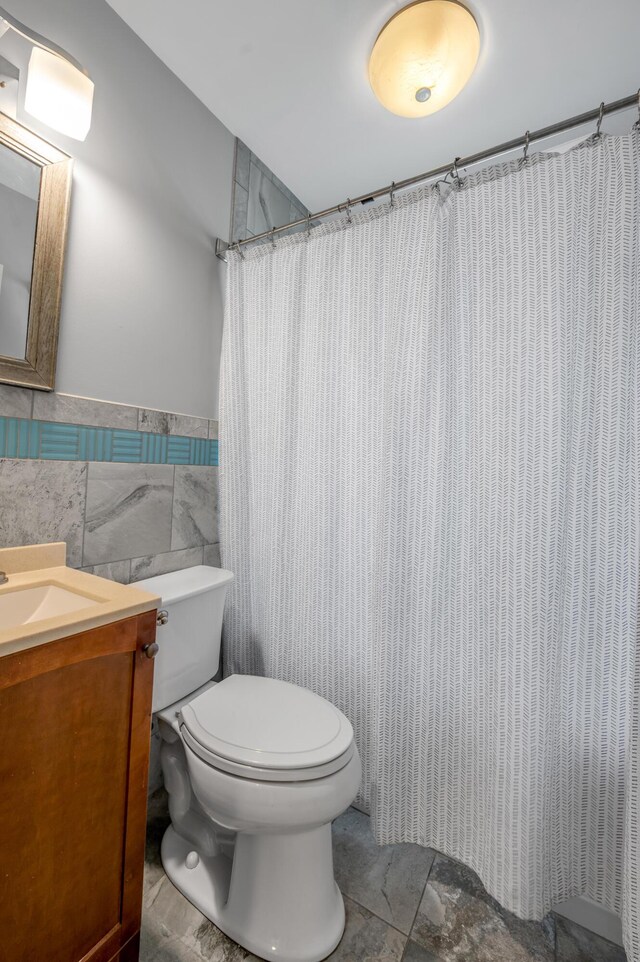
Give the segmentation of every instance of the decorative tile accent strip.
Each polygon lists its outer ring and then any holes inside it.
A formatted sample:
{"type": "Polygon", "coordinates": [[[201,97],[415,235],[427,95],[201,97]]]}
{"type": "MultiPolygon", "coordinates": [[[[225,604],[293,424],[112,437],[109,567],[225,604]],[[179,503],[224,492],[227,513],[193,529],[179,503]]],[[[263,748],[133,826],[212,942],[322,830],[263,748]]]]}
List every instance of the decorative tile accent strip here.
{"type": "Polygon", "coordinates": [[[116,428],[107,428],[0,416],[0,457],[64,461],[90,461],[124,463],[137,463],[218,466],[218,439],[159,434],[116,428]]]}

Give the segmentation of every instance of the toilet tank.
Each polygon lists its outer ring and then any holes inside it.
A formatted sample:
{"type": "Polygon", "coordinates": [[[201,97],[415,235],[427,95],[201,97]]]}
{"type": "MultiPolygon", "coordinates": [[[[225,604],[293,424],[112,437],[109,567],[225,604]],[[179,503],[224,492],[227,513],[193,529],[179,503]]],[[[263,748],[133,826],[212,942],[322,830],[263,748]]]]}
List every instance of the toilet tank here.
{"type": "Polygon", "coordinates": [[[169,618],[165,625],[158,625],[156,638],[159,648],[155,661],[152,711],[157,712],[195,691],[213,677],[219,670],[222,620],[226,590],[234,575],[230,571],[201,565],[136,582],[136,586],[161,597],[161,609],[166,609],[169,618]]]}

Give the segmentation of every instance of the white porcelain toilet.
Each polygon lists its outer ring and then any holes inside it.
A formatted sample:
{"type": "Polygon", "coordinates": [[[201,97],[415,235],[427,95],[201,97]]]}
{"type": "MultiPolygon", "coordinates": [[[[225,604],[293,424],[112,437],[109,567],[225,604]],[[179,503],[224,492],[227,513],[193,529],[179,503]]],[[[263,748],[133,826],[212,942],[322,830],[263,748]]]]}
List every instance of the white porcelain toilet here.
{"type": "Polygon", "coordinates": [[[158,630],[153,702],[162,738],[161,760],[172,820],[162,842],[162,863],[169,878],[194,905],[234,940],[259,957],[287,962],[319,962],[334,950],[344,930],[344,904],[332,872],[331,823],[354,799],[360,783],[361,765],[350,722],[333,705],[308,690],[274,679],[235,675],[215,684],[211,679],[218,672],[224,597],[233,576],[229,571],[200,566],[138,582],[138,587],[160,595],[169,622],[158,630]]]}

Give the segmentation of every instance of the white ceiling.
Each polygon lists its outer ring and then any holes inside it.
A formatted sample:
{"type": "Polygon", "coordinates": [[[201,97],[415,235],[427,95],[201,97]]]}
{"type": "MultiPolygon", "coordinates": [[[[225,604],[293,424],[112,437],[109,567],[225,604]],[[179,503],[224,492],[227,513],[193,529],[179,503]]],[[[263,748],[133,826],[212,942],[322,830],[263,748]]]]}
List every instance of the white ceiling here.
{"type": "Polygon", "coordinates": [[[459,154],[468,154],[597,106],[632,93],[640,86],[640,0],[471,0],[467,3],[479,23],[482,41],[480,60],[468,86],[450,105],[432,116],[416,120],[395,117],[378,104],[370,88],[367,73],[368,54],[380,28],[395,11],[406,4],[402,0],[214,0],[109,0],[110,5],[230,130],[241,138],[313,211],[442,164],[459,154]]]}

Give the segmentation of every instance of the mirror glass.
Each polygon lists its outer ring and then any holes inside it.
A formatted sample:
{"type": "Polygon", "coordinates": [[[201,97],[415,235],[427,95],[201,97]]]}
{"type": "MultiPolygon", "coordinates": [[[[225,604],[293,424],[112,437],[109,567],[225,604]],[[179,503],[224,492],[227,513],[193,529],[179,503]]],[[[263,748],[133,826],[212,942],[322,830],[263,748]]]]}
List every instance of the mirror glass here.
{"type": "Polygon", "coordinates": [[[16,358],[26,358],[30,298],[41,173],[42,168],[4,145],[0,144],[0,355],[16,358]]]}

